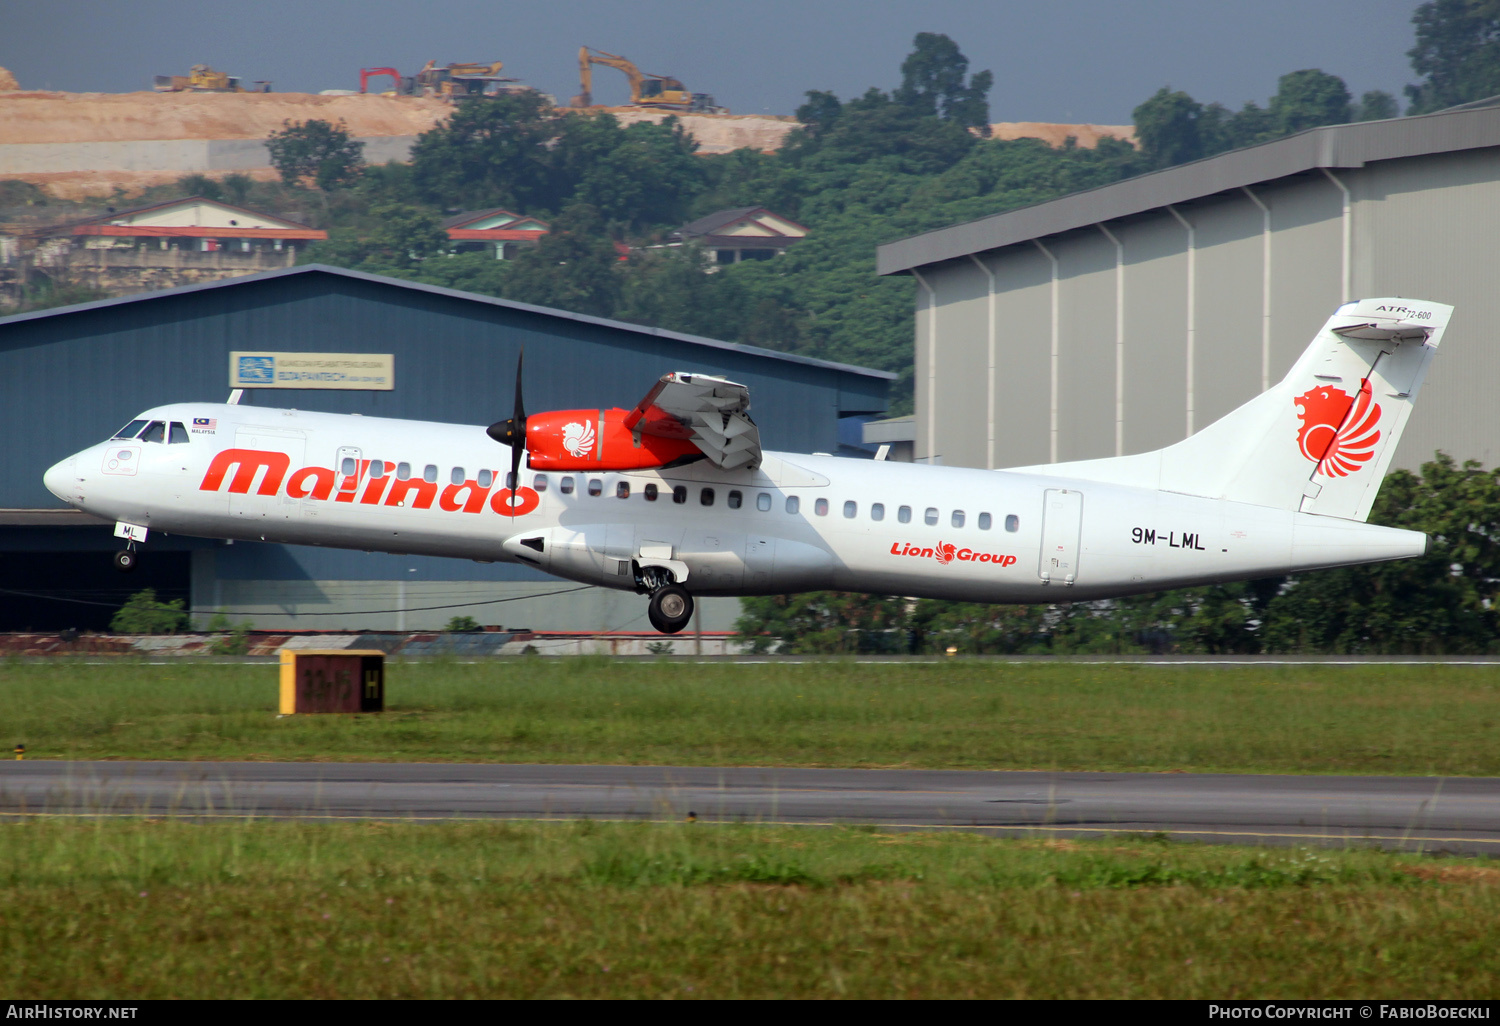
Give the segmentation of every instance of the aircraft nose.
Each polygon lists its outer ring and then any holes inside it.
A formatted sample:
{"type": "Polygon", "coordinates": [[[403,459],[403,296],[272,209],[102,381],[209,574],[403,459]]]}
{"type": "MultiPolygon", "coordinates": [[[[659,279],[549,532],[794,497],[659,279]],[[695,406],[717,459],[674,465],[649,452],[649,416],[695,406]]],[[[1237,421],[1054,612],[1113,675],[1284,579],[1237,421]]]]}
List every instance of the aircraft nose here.
{"type": "Polygon", "coordinates": [[[76,501],[77,493],[76,457],[68,457],[49,468],[44,475],[44,485],[53,494],[64,501],[71,504],[76,501]]]}

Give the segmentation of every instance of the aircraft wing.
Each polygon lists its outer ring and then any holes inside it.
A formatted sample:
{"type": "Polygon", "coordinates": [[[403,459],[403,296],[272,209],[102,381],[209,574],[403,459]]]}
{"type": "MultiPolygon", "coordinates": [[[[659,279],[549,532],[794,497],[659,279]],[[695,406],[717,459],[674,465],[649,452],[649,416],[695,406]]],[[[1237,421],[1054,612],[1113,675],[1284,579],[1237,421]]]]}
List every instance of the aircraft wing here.
{"type": "Polygon", "coordinates": [[[674,372],[663,376],[625,418],[624,426],[633,431],[665,437],[691,440],[720,469],[758,468],[763,460],[758,429],[749,416],[750,402],[747,386],[707,375],[674,372]]]}

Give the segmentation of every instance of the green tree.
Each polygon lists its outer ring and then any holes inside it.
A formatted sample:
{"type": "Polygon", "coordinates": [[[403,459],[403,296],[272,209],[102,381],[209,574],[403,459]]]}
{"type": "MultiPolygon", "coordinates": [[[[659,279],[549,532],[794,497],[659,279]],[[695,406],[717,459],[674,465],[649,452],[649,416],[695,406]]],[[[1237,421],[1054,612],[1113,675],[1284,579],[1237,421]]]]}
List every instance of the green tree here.
{"type": "Polygon", "coordinates": [[[471,616],[462,615],[452,617],[444,627],[445,632],[473,632],[482,630],[482,626],[471,616]]]}
{"type": "Polygon", "coordinates": [[[706,173],[696,154],[697,144],[674,116],[660,124],[638,122],[622,129],[610,114],[586,117],[574,114],[563,118],[564,127],[550,153],[550,160],[557,173],[554,180],[560,189],[567,188],[566,202],[590,205],[607,221],[638,231],[654,226],[682,224],[693,198],[706,187],[706,173]]]}
{"type": "Polygon", "coordinates": [[[1134,109],[1132,116],[1136,131],[1136,138],[1146,159],[1152,167],[1163,168],[1198,159],[1205,155],[1206,149],[1201,127],[1204,107],[1183,91],[1172,91],[1169,86],[1164,86],[1134,109]]]}
{"type": "Polygon", "coordinates": [[[120,633],[147,634],[170,634],[187,629],[190,625],[184,602],[180,599],[164,602],[157,601],[155,589],[147,588],[131,596],[111,620],[111,630],[120,633]]]}
{"type": "Polygon", "coordinates": [[[1278,82],[1278,91],[1271,99],[1268,110],[1278,133],[1284,135],[1326,125],[1347,123],[1352,119],[1351,98],[1343,79],[1316,69],[1306,69],[1282,75],[1278,82]]]}
{"type": "Polygon", "coordinates": [[[1391,94],[1378,90],[1364,92],[1353,119],[1361,122],[1366,121],[1392,119],[1400,115],[1396,99],[1391,94]]]}
{"type": "Polygon", "coordinates": [[[806,91],[806,101],[796,109],[795,116],[804,131],[815,138],[822,136],[830,129],[842,111],[842,104],[834,93],[826,91],[806,91]]]}
{"type": "Polygon", "coordinates": [[[547,151],[559,131],[558,120],[540,94],[531,91],[503,94],[480,103],[460,104],[447,121],[418,138],[411,155],[412,183],[418,195],[429,203],[475,209],[499,206],[526,213],[554,209],[558,199],[547,151]]]}
{"type": "Polygon", "coordinates": [[[576,205],[567,209],[551,223],[551,230],[534,249],[521,255],[507,273],[504,284],[504,298],[602,317],[611,316],[618,304],[621,290],[618,255],[599,212],[587,205],[576,205]]]}
{"type": "Polygon", "coordinates": [[[1409,101],[1408,114],[1422,114],[1500,94],[1500,0],[1429,0],[1417,7],[1412,17],[1416,38],[1416,44],[1408,53],[1412,68],[1423,80],[1404,88],[1409,101]]]}
{"type": "Polygon", "coordinates": [[[244,174],[236,173],[227,176],[218,183],[222,192],[222,198],[227,202],[235,205],[242,206],[248,202],[251,191],[255,184],[253,179],[244,174]]]}
{"type": "Polygon", "coordinates": [[[194,173],[179,177],[176,181],[177,188],[184,196],[197,196],[212,200],[219,200],[223,198],[223,191],[218,181],[200,173],[194,173]]]}
{"type": "Polygon", "coordinates": [[[294,186],[311,184],[324,191],[354,184],[360,176],[364,144],[351,138],[346,124],[342,120],[336,125],[316,118],[303,122],[284,121],[282,130],[272,133],[266,140],[272,166],[277,169],[285,186],[294,186]]]}
{"type": "Polygon", "coordinates": [[[907,621],[907,600],[893,597],[834,592],[816,592],[784,596],[750,597],[742,599],[742,613],[735,628],[753,652],[764,652],[774,647],[783,654],[900,653],[908,651],[910,642],[907,621]]]}
{"type": "Polygon", "coordinates": [[[993,74],[987,70],[966,78],[969,62],[957,45],[947,35],[922,32],[915,36],[912,51],[901,65],[902,83],[895,94],[896,101],[913,107],[921,113],[953,121],[962,126],[976,129],[986,136],[990,135],[988,92],[993,84],[993,74]]]}
{"type": "Polygon", "coordinates": [[[1496,651],[1500,641],[1500,470],[1485,471],[1473,460],[1460,466],[1441,452],[1417,474],[1399,470],[1391,473],[1383,484],[1371,517],[1372,522],[1426,532],[1432,540],[1427,554],[1420,558],[1298,575],[1267,608],[1266,650],[1281,652],[1346,653],[1482,653],[1496,651]]]}

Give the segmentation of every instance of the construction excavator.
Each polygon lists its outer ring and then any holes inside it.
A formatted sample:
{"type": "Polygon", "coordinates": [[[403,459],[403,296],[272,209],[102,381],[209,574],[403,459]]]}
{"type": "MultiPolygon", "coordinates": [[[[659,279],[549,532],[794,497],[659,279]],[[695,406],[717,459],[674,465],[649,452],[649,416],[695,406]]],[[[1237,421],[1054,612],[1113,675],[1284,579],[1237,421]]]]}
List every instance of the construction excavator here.
{"type": "Polygon", "coordinates": [[[245,88],[240,77],[217,71],[204,64],[192,65],[188,76],[173,76],[163,75],[155,76],[153,87],[155,91],[165,92],[186,91],[243,93],[248,92],[271,92],[271,81],[255,81],[250,88],[245,88]]]}
{"type": "Polygon", "coordinates": [[[583,45],[579,52],[581,92],[571,99],[570,107],[582,108],[593,106],[592,91],[592,66],[596,64],[617,69],[626,75],[631,93],[630,105],[647,108],[675,110],[680,112],[727,114],[729,110],[715,105],[714,98],[710,94],[689,92],[680,81],[672,77],[642,72],[635,63],[624,57],[583,45]]]}
{"type": "Polygon", "coordinates": [[[434,61],[430,60],[415,76],[403,76],[394,68],[365,68],[360,71],[360,93],[367,93],[369,79],[388,75],[394,82],[393,95],[409,95],[446,98],[456,100],[490,97],[527,88],[516,84],[518,79],[500,76],[504,62],[480,63],[451,63],[439,69],[434,61]]]}

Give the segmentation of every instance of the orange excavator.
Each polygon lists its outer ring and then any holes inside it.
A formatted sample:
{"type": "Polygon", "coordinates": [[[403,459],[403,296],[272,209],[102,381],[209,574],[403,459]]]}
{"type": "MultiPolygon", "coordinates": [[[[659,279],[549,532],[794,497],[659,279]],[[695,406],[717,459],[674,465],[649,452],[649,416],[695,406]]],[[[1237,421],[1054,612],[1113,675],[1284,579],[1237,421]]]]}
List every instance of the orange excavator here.
{"type": "Polygon", "coordinates": [[[584,46],[579,51],[581,92],[571,99],[570,106],[580,108],[592,106],[592,66],[596,64],[617,69],[626,75],[631,93],[630,103],[634,106],[694,113],[728,113],[727,109],[716,106],[710,94],[689,92],[679,80],[668,76],[643,73],[635,63],[624,57],[584,46]]]}

